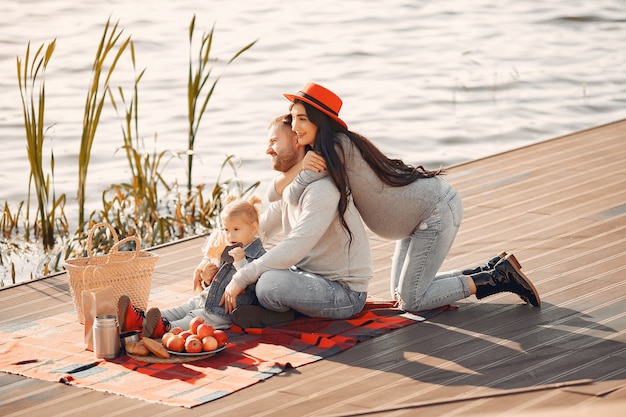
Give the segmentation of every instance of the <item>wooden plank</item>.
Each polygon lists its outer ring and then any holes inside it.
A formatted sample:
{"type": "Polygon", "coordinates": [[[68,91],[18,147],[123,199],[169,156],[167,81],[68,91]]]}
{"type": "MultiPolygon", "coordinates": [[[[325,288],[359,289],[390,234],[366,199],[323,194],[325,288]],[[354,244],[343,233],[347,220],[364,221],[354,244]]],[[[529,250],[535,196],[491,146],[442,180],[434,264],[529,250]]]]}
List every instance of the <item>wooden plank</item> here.
{"type": "MultiPolygon", "coordinates": [[[[626,203],[626,145],[626,120],[452,167],[447,178],[462,193],[466,216],[443,270],[477,265],[503,249],[514,252],[542,295],[543,305],[539,310],[522,304],[517,296],[502,293],[478,301],[474,297],[458,302],[460,308],[425,322],[391,332],[324,360],[282,374],[214,402],[190,409],[181,409],[65,385],[0,374],[0,405],[3,415],[39,414],[73,416],[91,412],[98,415],[168,416],[359,415],[412,416],[419,412],[429,415],[557,415],[571,414],[580,407],[590,413],[600,410],[605,416],[620,415],[626,405],[626,389],[604,397],[556,389],[525,393],[532,387],[588,378],[618,387],[626,385],[626,203]],[[474,400],[458,400],[473,394],[474,400]]],[[[72,309],[66,275],[62,274],[0,291],[0,327],[25,324],[44,315],[52,315],[72,309]]],[[[153,282],[153,291],[166,284],[178,283],[185,288],[199,259],[204,236],[153,249],[161,255],[153,282]]],[[[370,295],[389,298],[388,278],[394,243],[369,234],[376,274],[370,286],[370,295]]]]}

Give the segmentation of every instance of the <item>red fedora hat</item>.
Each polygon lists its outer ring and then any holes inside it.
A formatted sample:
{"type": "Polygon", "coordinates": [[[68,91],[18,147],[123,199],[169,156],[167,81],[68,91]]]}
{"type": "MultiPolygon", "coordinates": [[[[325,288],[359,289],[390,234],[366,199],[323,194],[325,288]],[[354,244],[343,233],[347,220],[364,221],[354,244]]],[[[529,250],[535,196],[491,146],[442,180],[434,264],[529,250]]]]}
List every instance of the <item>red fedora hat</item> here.
{"type": "Polygon", "coordinates": [[[326,114],[342,126],[347,129],[347,124],[339,118],[339,114],[342,104],[342,100],[335,94],[331,91],[318,84],[309,82],[296,94],[283,94],[289,101],[293,102],[295,99],[303,101],[311,105],[326,114]]]}

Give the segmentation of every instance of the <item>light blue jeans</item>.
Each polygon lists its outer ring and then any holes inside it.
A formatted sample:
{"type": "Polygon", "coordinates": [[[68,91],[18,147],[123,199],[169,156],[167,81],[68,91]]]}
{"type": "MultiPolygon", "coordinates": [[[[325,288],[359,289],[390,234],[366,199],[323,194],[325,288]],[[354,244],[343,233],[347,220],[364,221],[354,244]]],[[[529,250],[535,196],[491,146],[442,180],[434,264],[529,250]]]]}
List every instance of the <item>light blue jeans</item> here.
{"type": "Polygon", "coordinates": [[[337,319],[349,318],[360,312],[365,304],[367,293],[353,291],[346,286],[336,281],[331,281],[317,275],[293,268],[288,270],[271,270],[262,274],[256,284],[256,294],[261,305],[268,309],[281,312],[291,309],[311,317],[317,317],[337,319]]]}
{"type": "Polygon", "coordinates": [[[393,298],[400,301],[399,307],[410,312],[417,312],[440,307],[470,296],[470,290],[465,277],[460,271],[453,271],[437,274],[451,247],[458,231],[462,218],[463,208],[461,198],[453,187],[449,187],[441,196],[432,215],[421,223],[410,237],[397,241],[392,263],[390,289],[393,298]]]}

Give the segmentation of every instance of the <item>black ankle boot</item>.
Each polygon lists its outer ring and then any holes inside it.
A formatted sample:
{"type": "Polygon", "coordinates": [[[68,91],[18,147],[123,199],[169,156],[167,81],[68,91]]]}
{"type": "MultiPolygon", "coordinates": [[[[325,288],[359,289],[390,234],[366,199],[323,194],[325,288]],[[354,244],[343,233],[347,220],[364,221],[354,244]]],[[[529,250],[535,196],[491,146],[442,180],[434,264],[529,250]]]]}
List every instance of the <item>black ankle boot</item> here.
{"type": "MultiPolygon", "coordinates": [[[[492,270],[497,262],[506,257],[507,253],[503,251],[503,252],[498,253],[498,255],[494,257],[489,260],[483,265],[472,269],[468,269],[461,271],[464,275],[471,275],[476,274],[483,271],[488,271],[492,270]]],[[[518,267],[521,269],[521,266],[518,267]]]]}
{"type": "Polygon", "coordinates": [[[528,278],[521,272],[519,264],[515,257],[511,254],[502,259],[496,263],[493,270],[480,272],[471,275],[477,289],[475,296],[479,299],[501,292],[511,292],[519,295],[522,300],[538,308],[541,302],[538,292],[528,278]]]}

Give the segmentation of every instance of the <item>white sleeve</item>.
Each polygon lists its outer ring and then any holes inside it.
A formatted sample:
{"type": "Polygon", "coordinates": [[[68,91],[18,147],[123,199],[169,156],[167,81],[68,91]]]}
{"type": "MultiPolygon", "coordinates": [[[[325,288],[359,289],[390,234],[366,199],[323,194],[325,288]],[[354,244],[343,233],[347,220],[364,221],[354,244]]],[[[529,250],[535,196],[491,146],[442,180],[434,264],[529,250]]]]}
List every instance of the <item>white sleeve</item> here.
{"type": "Polygon", "coordinates": [[[295,265],[308,255],[328,229],[337,216],[337,206],[339,199],[339,192],[332,181],[318,181],[306,188],[299,203],[299,211],[297,221],[284,239],[261,257],[249,263],[243,268],[235,273],[233,279],[240,287],[244,288],[256,282],[263,273],[269,270],[285,270],[295,265]]]}
{"type": "Polygon", "coordinates": [[[281,196],[276,190],[275,183],[276,179],[275,177],[272,181],[272,182],[266,191],[266,200],[271,203],[277,201],[281,200],[281,196]]]}
{"type": "Polygon", "coordinates": [[[278,233],[282,232],[282,199],[271,203],[261,215],[259,222],[259,231],[264,240],[268,240],[278,233]]]}
{"type": "Polygon", "coordinates": [[[235,268],[237,271],[243,268],[248,262],[246,258],[244,256],[244,258],[238,261],[235,261],[233,264],[235,268]]]}

